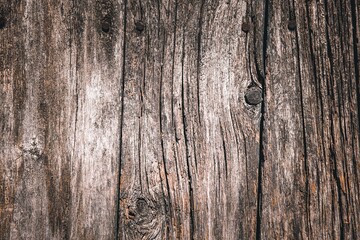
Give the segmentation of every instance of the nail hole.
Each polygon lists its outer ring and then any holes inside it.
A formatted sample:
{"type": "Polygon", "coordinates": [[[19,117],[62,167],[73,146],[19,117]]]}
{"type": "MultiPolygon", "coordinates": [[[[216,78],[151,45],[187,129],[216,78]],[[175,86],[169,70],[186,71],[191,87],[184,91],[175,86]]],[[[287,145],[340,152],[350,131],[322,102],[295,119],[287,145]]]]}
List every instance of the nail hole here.
{"type": "Polygon", "coordinates": [[[0,29],[1,29],[5,28],[6,24],[6,20],[5,17],[1,16],[0,17],[0,29]]]}
{"type": "Polygon", "coordinates": [[[292,20],[296,19],[295,18],[295,10],[293,9],[291,10],[290,11],[289,18],[292,20]]]}
{"type": "Polygon", "coordinates": [[[245,95],[245,100],[247,104],[252,105],[256,105],[262,102],[263,101],[262,94],[262,89],[256,86],[252,86],[247,89],[245,95]]]}
{"type": "Polygon", "coordinates": [[[142,32],[144,30],[145,26],[143,22],[139,20],[139,22],[138,20],[135,24],[135,30],[139,32],[142,32]]]}
{"type": "Polygon", "coordinates": [[[247,22],[243,22],[241,28],[243,32],[248,33],[250,29],[250,24],[247,22]]]}
{"type": "Polygon", "coordinates": [[[294,31],[296,28],[295,13],[295,11],[294,10],[290,10],[289,18],[288,27],[288,28],[290,31],[294,31]]]}
{"type": "Polygon", "coordinates": [[[288,28],[290,31],[294,31],[296,28],[296,23],[295,19],[290,19],[288,23],[288,28]]]}
{"type": "Polygon", "coordinates": [[[106,21],[103,21],[102,24],[101,29],[102,27],[102,31],[105,33],[108,33],[110,30],[110,23],[106,21]]]}

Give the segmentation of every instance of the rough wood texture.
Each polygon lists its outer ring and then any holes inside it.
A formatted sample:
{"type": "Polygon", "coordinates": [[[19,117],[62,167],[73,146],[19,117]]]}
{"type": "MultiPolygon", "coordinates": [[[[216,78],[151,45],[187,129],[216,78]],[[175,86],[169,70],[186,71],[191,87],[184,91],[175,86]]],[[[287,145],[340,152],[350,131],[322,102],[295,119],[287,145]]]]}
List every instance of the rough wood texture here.
{"type": "Polygon", "coordinates": [[[261,239],[360,239],[360,78],[359,71],[360,5],[358,0],[341,1],[333,0],[255,1],[225,0],[169,1],[139,0],[53,0],[0,0],[0,189],[0,239],[261,239]]]}

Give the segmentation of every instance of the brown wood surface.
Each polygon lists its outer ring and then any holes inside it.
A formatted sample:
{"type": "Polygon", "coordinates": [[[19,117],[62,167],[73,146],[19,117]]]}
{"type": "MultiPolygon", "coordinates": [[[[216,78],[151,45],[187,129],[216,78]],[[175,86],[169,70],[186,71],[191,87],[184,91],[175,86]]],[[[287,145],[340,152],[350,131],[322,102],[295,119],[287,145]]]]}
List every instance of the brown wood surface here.
{"type": "Polygon", "coordinates": [[[360,75],[359,71],[360,33],[360,2],[356,0],[292,0],[286,1],[264,0],[171,0],[0,0],[0,239],[192,239],[360,239],[360,75]]]}

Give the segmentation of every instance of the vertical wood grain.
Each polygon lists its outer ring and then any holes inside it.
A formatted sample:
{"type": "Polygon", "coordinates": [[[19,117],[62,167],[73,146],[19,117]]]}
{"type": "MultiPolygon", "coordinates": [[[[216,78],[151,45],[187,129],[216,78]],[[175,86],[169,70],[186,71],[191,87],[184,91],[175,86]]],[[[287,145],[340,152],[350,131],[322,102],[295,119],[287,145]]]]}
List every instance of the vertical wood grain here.
{"type": "Polygon", "coordinates": [[[100,2],[72,1],[32,1],[2,1],[1,6],[2,15],[6,20],[6,25],[1,31],[2,67],[1,71],[3,104],[7,107],[2,109],[2,121],[1,190],[1,239],[60,239],[110,239],[115,236],[116,208],[119,162],[120,82],[122,55],[114,54],[123,47],[122,40],[118,37],[122,31],[122,5],[115,1],[100,2]],[[104,28],[105,22],[109,25],[108,29],[104,28]]]}
{"type": "Polygon", "coordinates": [[[149,239],[220,239],[255,238],[259,139],[259,125],[260,105],[252,107],[245,103],[244,92],[251,83],[250,71],[246,70],[248,66],[247,55],[251,53],[251,43],[240,28],[247,6],[246,2],[211,2],[203,1],[193,2],[175,1],[163,2],[143,1],[139,2],[127,1],[126,10],[126,17],[124,93],[124,110],[122,130],[121,180],[120,185],[121,207],[119,234],[120,239],[138,239],[142,237],[149,239]]]}
{"type": "Polygon", "coordinates": [[[0,239],[357,239],[360,223],[359,200],[360,148],[359,5],[357,0],[343,1],[326,0],[312,1],[199,0],[195,1],[173,0],[92,0],[20,1],[0,0],[0,193],[0,239]]]}
{"type": "Polygon", "coordinates": [[[261,236],[270,238],[321,239],[358,239],[357,233],[359,217],[359,184],[358,180],[359,170],[359,110],[358,39],[359,35],[357,27],[359,22],[358,13],[359,4],[355,1],[349,2],[325,1],[294,1],[279,3],[269,0],[268,5],[268,46],[266,50],[267,59],[265,84],[266,84],[264,143],[264,162],[262,166],[262,213],[261,236]],[[296,20],[295,29],[288,29],[292,10],[296,20]]]}

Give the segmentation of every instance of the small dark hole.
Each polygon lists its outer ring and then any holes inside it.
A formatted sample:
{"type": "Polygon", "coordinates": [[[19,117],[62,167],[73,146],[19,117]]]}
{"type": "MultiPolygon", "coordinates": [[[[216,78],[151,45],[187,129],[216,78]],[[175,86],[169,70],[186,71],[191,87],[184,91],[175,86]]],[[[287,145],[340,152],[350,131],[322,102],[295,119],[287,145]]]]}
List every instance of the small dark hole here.
{"type": "Polygon", "coordinates": [[[6,21],[5,17],[0,16],[0,29],[6,28],[5,27],[6,25],[6,21]]]}
{"type": "Polygon", "coordinates": [[[135,30],[139,32],[142,32],[145,28],[145,26],[143,22],[141,21],[137,21],[135,24],[135,30]]]}
{"type": "Polygon", "coordinates": [[[105,21],[102,23],[102,31],[106,33],[108,33],[110,30],[110,23],[105,21]]]}
{"type": "Polygon", "coordinates": [[[243,32],[248,33],[250,30],[250,24],[247,22],[243,22],[241,28],[243,32]]]}
{"type": "Polygon", "coordinates": [[[44,113],[48,112],[47,111],[47,104],[45,102],[41,102],[39,106],[40,110],[44,113]]]}
{"type": "Polygon", "coordinates": [[[290,10],[290,17],[289,15],[290,20],[294,20],[295,18],[295,11],[294,10],[290,10]]]}
{"type": "Polygon", "coordinates": [[[290,19],[288,23],[288,28],[290,31],[294,31],[296,28],[296,23],[295,19],[290,19]]]}

